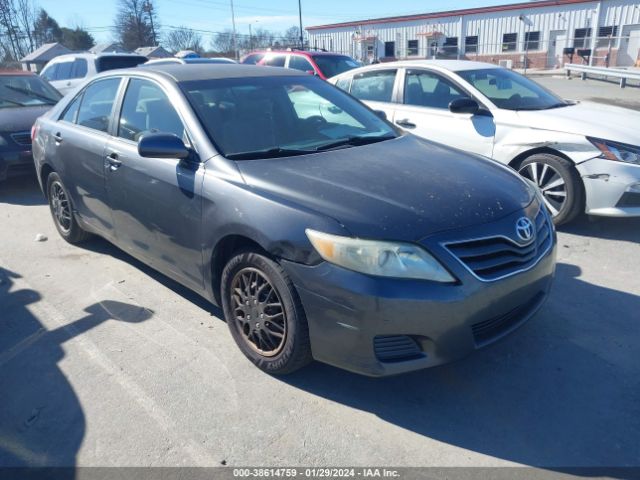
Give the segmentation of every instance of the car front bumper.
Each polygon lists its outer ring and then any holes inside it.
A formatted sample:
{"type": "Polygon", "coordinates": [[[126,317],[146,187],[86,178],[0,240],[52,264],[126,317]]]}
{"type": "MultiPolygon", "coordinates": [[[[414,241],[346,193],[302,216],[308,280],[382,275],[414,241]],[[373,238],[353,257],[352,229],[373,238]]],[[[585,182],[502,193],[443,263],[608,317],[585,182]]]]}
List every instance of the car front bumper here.
{"type": "Polygon", "coordinates": [[[599,158],[596,158],[577,165],[577,169],[581,176],[585,187],[586,201],[585,213],[591,215],[618,217],[633,217],[640,216],[640,166],[621,162],[617,162],[599,158]]]}
{"type": "MultiPolygon", "coordinates": [[[[555,271],[555,231],[550,248],[527,270],[496,281],[482,281],[446,255],[443,250],[437,251],[438,255],[459,280],[457,284],[444,284],[426,281],[372,277],[348,270],[325,262],[315,266],[309,266],[283,261],[283,265],[290,276],[301,298],[308,321],[313,356],[316,360],[368,376],[383,376],[403,373],[433,366],[459,359],[484,346],[492,343],[518,328],[536,313],[548,295],[555,271]]],[[[432,239],[432,253],[436,253],[438,239],[432,239]]]]}
{"type": "Polygon", "coordinates": [[[31,150],[26,148],[25,150],[15,151],[0,151],[0,181],[4,181],[8,178],[18,176],[34,174],[35,168],[31,150]]]}

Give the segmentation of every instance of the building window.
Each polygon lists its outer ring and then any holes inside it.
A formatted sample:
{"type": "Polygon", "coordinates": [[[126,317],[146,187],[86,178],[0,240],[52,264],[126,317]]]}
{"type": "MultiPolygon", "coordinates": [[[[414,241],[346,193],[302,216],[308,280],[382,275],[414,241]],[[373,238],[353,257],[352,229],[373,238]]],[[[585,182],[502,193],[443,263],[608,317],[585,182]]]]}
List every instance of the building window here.
{"type": "Polygon", "coordinates": [[[525,32],[525,51],[539,50],[540,48],[540,31],[534,32],[525,32]]]}
{"type": "Polygon", "coordinates": [[[458,37],[446,37],[444,42],[443,49],[445,55],[450,56],[457,56],[458,50],[458,37]]]}
{"type": "Polygon", "coordinates": [[[583,49],[589,47],[590,43],[591,32],[591,28],[581,28],[575,30],[574,35],[574,45],[573,43],[574,48],[583,49]]]}
{"type": "Polygon", "coordinates": [[[418,51],[418,40],[409,40],[407,43],[407,56],[417,56],[419,52],[418,51]]]}
{"type": "Polygon", "coordinates": [[[504,52],[517,51],[517,33],[509,33],[503,35],[502,51],[504,52]]]}
{"type": "Polygon", "coordinates": [[[393,41],[388,41],[390,42],[385,42],[384,46],[385,50],[385,57],[395,57],[395,42],[393,41]]]}
{"type": "Polygon", "coordinates": [[[468,36],[466,37],[465,38],[465,53],[478,53],[478,36],[468,36]]]}
{"type": "Polygon", "coordinates": [[[607,48],[611,41],[611,45],[614,46],[616,42],[616,38],[618,33],[618,26],[603,26],[598,29],[598,37],[596,47],[602,47],[607,48]]]}

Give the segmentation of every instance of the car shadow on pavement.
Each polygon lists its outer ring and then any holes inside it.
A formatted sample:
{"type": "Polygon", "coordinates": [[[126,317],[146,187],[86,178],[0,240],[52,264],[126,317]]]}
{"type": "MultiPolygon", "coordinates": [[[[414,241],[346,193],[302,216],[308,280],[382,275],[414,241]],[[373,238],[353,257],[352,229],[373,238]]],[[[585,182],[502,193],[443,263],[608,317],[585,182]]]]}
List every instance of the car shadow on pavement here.
{"type": "Polygon", "coordinates": [[[221,319],[224,318],[222,310],[198,294],[135,258],[106,240],[100,237],[94,236],[90,240],[76,246],[93,252],[111,256],[136,268],[143,273],[205,311],[221,319]]]}
{"type": "Polygon", "coordinates": [[[34,171],[34,175],[12,178],[8,179],[0,183],[0,203],[4,203],[28,206],[45,205],[47,202],[41,190],[34,171]]]}
{"type": "MultiPolygon", "coordinates": [[[[75,339],[107,320],[115,320],[123,322],[143,322],[154,316],[152,310],[120,302],[107,300],[87,306],[84,310],[85,315],[72,322],[51,327],[52,318],[48,318],[49,330],[32,311],[41,299],[39,292],[14,285],[22,279],[20,275],[0,267],[0,304],[2,308],[0,316],[0,430],[0,467],[28,467],[56,466],[73,467],[76,463],[76,456],[84,437],[86,424],[82,406],[67,375],[59,365],[65,356],[64,344],[75,339]]],[[[73,471],[69,471],[65,478],[73,478],[73,471]]]]}
{"type": "Polygon", "coordinates": [[[382,420],[437,441],[503,460],[550,469],[580,466],[640,466],[640,297],[587,283],[580,279],[580,269],[573,265],[557,264],[557,281],[548,301],[537,315],[513,335],[459,362],[401,376],[378,379],[367,378],[317,363],[302,371],[280,379],[291,385],[332,401],[374,414],[382,420]]]}
{"type": "Polygon", "coordinates": [[[558,227],[558,231],[574,235],[627,242],[640,243],[640,218],[590,217],[583,215],[568,224],[558,227]]]}

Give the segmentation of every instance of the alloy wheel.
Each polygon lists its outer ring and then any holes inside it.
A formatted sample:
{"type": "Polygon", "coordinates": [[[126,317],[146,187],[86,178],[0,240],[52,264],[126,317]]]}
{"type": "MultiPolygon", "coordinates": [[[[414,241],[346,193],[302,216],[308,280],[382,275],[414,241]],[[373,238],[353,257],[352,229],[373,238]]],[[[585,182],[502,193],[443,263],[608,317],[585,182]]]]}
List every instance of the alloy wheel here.
{"type": "Polygon", "coordinates": [[[65,192],[60,182],[56,181],[51,184],[50,195],[50,202],[51,210],[60,228],[66,233],[70,231],[72,223],[72,220],[70,204],[65,192]]]}
{"type": "Polygon", "coordinates": [[[563,208],[567,200],[567,189],[565,180],[557,170],[546,163],[532,162],[524,166],[519,169],[519,174],[535,183],[541,191],[545,204],[553,216],[557,216],[563,208]]]}
{"type": "Polygon", "coordinates": [[[251,349],[263,356],[272,357],[278,354],[284,346],[287,333],[287,325],[284,307],[277,292],[267,277],[259,269],[248,267],[237,272],[231,284],[231,305],[233,309],[233,320],[237,323],[243,339],[251,349]]]}

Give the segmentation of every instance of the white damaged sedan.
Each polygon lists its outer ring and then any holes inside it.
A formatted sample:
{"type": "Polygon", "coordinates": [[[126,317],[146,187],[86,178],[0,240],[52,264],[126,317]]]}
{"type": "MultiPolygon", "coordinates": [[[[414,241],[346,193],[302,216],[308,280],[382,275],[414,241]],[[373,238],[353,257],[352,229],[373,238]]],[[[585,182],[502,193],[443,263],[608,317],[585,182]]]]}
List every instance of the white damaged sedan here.
{"type": "Polygon", "coordinates": [[[419,60],[385,63],[356,69],[328,80],[377,110],[385,112],[387,119],[402,128],[424,138],[488,157],[510,166],[538,185],[556,224],[566,223],[582,212],[592,215],[613,216],[640,216],[640,112],[601,104],[564,100],[533,81],[515,72],[489,64],[469,61],[443,60],[419,60]]]}

